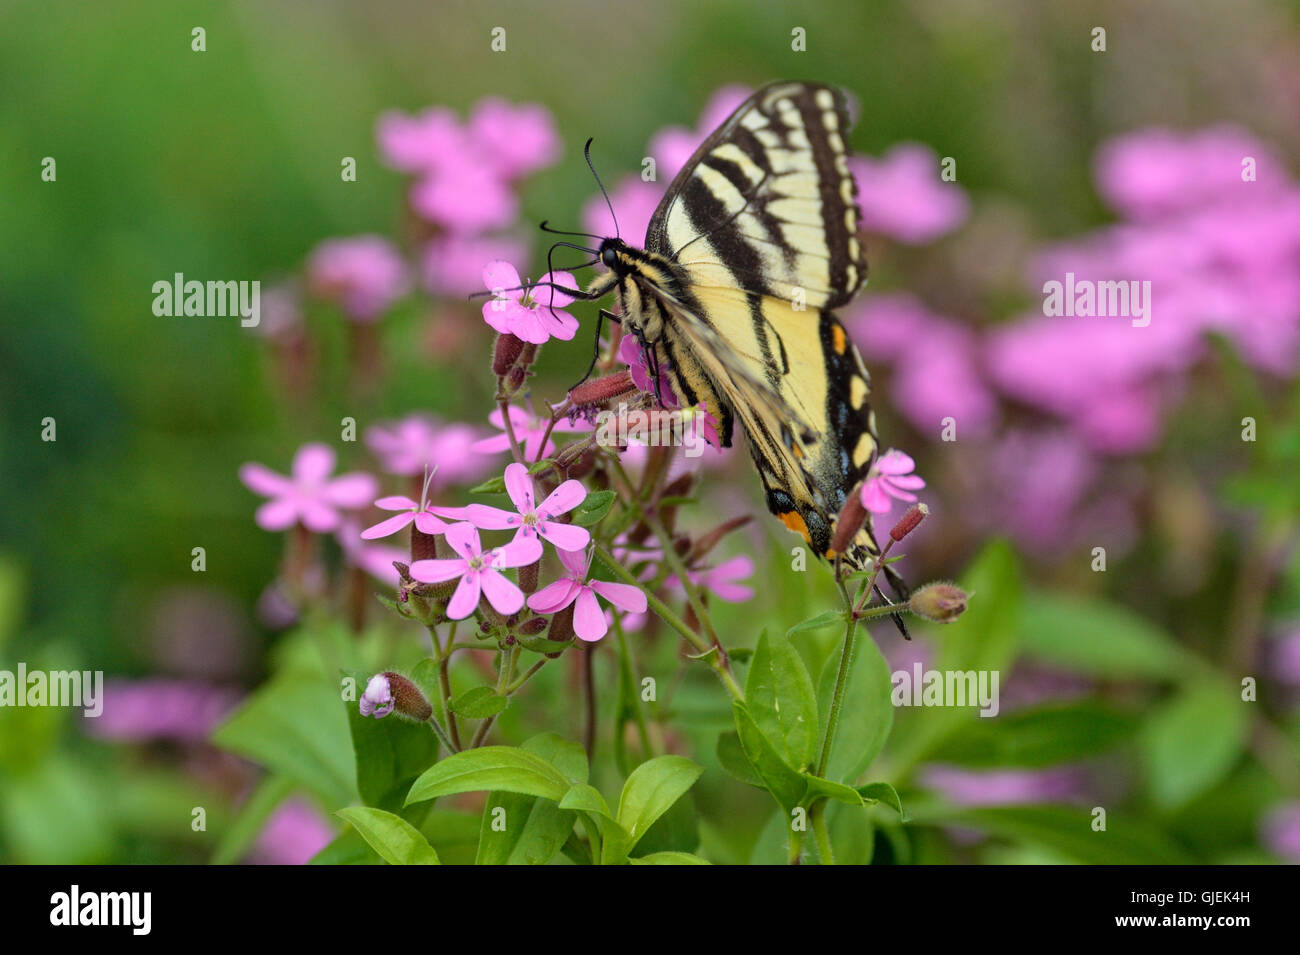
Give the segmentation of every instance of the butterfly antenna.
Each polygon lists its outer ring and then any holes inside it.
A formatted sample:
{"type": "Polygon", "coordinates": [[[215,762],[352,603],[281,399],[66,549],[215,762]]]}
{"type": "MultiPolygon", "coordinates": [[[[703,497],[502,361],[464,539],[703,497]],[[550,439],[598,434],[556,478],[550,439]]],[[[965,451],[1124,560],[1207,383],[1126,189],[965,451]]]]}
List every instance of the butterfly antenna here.
{"type": "Polygon", "coordinates": [[[584,156],[596,182],[605,200],[613,221],[615,229],[616,237],[621,238],[621,233],[611,200],[598,174],[595,169],[590,154],[590,149],[595,137],[588,139],[584,147],[584,156]]]}
{"type": "MultiPolygon", "coordinates": [[[[559,230],[549,227],[549,220],[543,220],[539,225],[539,229],[550,234],[592,238],[601,241],[604,237],[584,232],[559,230]]],[[[583,249],[594,255],[596,250],[583,249]]]]}

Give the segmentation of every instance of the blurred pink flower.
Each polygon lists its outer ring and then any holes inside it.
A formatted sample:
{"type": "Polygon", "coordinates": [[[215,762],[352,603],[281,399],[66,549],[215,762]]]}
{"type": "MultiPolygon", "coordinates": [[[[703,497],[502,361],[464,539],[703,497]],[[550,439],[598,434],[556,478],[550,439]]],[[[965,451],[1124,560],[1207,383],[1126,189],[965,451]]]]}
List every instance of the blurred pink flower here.
{"type": "Polygon", "coordinates": [[[644,242],[650,221],[662,198],[666,183],[646,182],[634,175],[621,178],[610,192],[610,201],[617,216],[618,232],[604,198],[598,194],[586,201],[582,209],[581,219],[583,229],[595,235],[610,237],[619,234],[632,244],[638,245],[644,242]]]}
{"type": "Polygon", "coordinates": [[[466,149],[466,134],[458,117],[452,109],[445,107],[433,107],[411,117],[397,110],[382,113],[377,121],[376,135],[381,155],[390,167],[409,173],[424,172],[438,169],[455,161],[466,149]]]}
{"type": "Polygon", "coordinates": [[[473,232],[507,227],[513,223],[518,213],[518,200],[508,183],[490,166],[472,156],[461,156],[441,166],[436,172],[427,174],[412,187],[410,194],[411,206],[421,217],[441,225],[454,232],[473,232]]]}
{"type": "Polygon", "coordinates": [[[657,166],[657,178],[661,187],[665,187],[687,162],[698,146],[752,94],[752,90],[745,85],[734,84],[721,87],[712,94],[700,116],[696,129],[691,130],[681,126],[669,126],[658,131],[650,141],[649,152],[655,159],[657,166]]]}
{"type": "MultiPolygon", "coordinates": [[[[544,448],[541,441],[547,430],[549,419],[544,419],[515,405],[511,405],[509,411],[511,427],[527,459],[531,461],[550,456],[556,449],[555,441],[547,437],[544,448]]],[[[510,438],[505,429],[505,421],[499,408],[490,413],[489,422],[500,430],[500,434],[476,442],[470,447],[474,452],[485,454],[497,453],[511,450],[510,438]]],[[[562,418],[554,426],[551,433],[587,431],[592,427],[589,423],[578,421],[572,422],[562,418]]]]}
{"type": "Polygon", "coordinates": [[[1274,195],[1286,182],[1285,166],[1271,147],[1244,130],[1233,126],[1223,125],[1190,132],[1148,127],[1110,140],[1099,149],[1095,161],[1095,179],[1098,191],[1115,210],[1134,219],[1149,219],[1184,211],[1190,211],[1215,202],[1251,202],[1274,195]],[[1243,161],[1249,157],[1255,160],[1255,181],[1243,181],[1243,161]]]}
{"type": "Polygon", "coordinates": [[[848,160],[858,187],[863,229],[867,231],[887,236],[908,244],[924,244],[952,231],[963,223],[969,214],[969,200],[959,185],[941,180],[940,158],[927,146],[905,142],[895,146],[879,159],[859,156],[848,160]]]}
{"type": "Polygon", "coordinates": [[[562,309],[574,301],[573,297],[546,283],[551,283],[566,288],[575,288],[575,278],[568,272],[550,272],[525,290],[516,269],[506,261],[494,261],[485,266],[482,273],[484,285],[494,295],[482,305],[482,314],[488,325],[502,334],[509,333],[526,342],[542,345],[552,337],[567,341],[573,338],[579,326],[578,320],[562,309]]]}
{"type": "Polygon", "coordinates": [[[377,235],[361,235],[353,237],[330,239],[319,243],[309,255],[306,266],[308,287],[315,296],[338,304],[349,318],[359,322],[372,322],[409,291],[410,282],[406,265],[394,246],[386,239],[377,235]]]}
{"type": "Polygon", "coordinates": [[[1068,543],[1075,531],[1081,504],[1097,473],[1097,462],[1077,437],[1066,430],[1038,431],[1013,430],[1005,434],[990,454],[986,467],[988,507],[982,512],[989,525],[1014,536],[1026,547],[1035,551],[1048,550],[1068,543]]]}
{"type": "Polygon", "coordinates": [[[256,840],[249,861],[255,864],[282,865],[305,865],[334,839],[336,832],[318,811],[303,799],[291,799],[280,806],[273,812],[256,840]]]}
{"type": "Polygon", "coordinates": [[[1300,686],[1300,626],[1293,624],[1294,629],[1271,642],[1269,656],[1270,672],[1275,679],[1292,686],[1300,686]]]}
{"type": "Polygon", "coordinates": [[[483,262],[496,260],[521,261],[528,259],[530,244],[527,240],[512,236],[478,236],[459,234],[446,234],[435,238],[426,245],[421,258],[422,276],[425,287],[435,295],[463,297],[482,289],[483,262]]]}
{"type": "Polygon", "coordinates": [[[976,771],[950,766],[933,765],[923,770],[921,777],[925,785],[936,790],[949,802],[957,806],[1004,805],[1075,801],[1084,793],[1087,780],[1082,771],[1074,767],[1057,767],[1041,770],[1025,770],[1013,769],[976,771]]]}
{"type": "Polygon", "coordinates": [[[1300,801],[1292,801],[1277,805],[1268,812],[1261,825],[1261,840],[1268,851],[1288,863],[1300,865],[1300,801]]]}
{"type": "Polygon", "coordinates": [[[410,558],[409,550],[401,549],[362,538],[360,522],[350,517],[335,534],[347,565],[359,568],[374,578],[393,588],[398,587],[401,581],[399,573],[393,565],[394,561],[408,562],[410,558]]]}
{"type": "Polygon", "coordinates": [[[599,606],[597,595],[604,597],[614,607],[626,613],[641,614],[647,611],[646,595],[633,585],[588,579],[590,557],[584,551],[561,551],[558,555],[568,573],[529,597],[527,601],[529,608],[539,613],[552,614],[576,602],[573,624],[575,634],[584,641],[598,641],[606,634],[608,627],[606,616],[599,606]]]}
{"type": "Polygon", "coordinates": [[[512,463],[505,468],[504,479],[507,493],[518,511],[512,512],[482,504],[471,504],[460,510],[464,518],[480,529],[516,529],[515,540],[540,537],[548,541],[560,551],[583,551],[590,541],[590,532],[585,528],[554,519],[573,510],[586,499],[587,491],[580,481],[570,479],[560,484],[541,503],[537,503],[534,482],[524,464],[512,463]]]}
{"type": "Polygon", "coordinates": [[[84,724],[87,734],[100,738],[131,742],[145,742],[153,740],[170,740],[182,742],[201,742],[207,740],[213,730],[237,705],[241,694],[231,689],[193,681],[152,678],[140,680],[110,679],[104,684],[102,713],[97,717],[87,717],[84,724]]]}
{"type": "Polygon", "coordinates": [[[412,579],[426,583],[440,583],[459,578],[459,583],[447,607],[447,618],[455,620],[464,619],[474,612],[482,596],[486,596],[492,607],[502,614],[515,614],[524,604],[524,595],[518,587],[499,572],[503,569],[532,565],[542,557],[543,547],[536,537],[519,537],[500,547],[484,551],[478,530],[469,523],[457,523],[448,528],[445,534],[446,542],[459,557],[448,559],[419,560],[409,565],[412,579]]]}
{"type": "Polygon", "coordinates": [[[466,481],[478,479],[490,470],[490,465],[470,452],[482,436],[480,430],[462,423],[445,423],[430,415],[413,414],[399,420],[377,424],[366,430],[365,443],[379,459],[381,468],[387,473],[402,476],[419,475],[427,469],[432,470],[430,488],[435,489],[466,481]]]}
{"type": "MultiPolygon", "coordinates": [[[[735,603],[745,602],[753,598],[755,592],[751,587],[737,582],[752,576],[754,572],[754,563],[748,555],[739,555],[708,569],[688,571],[688,579],[698,588],[712,593],[722,600],[735,603]]],[[[675,574],[665,578],[665,586],[681,590],[681,583],[675,574]]]]}
{"type": "Polygon", "coordinates": [[[538,104],[513,105],[500,98],[488,97],[478,101],[469,115],[468,135],[479,151],[503,178],[510,179],[520,177],[552,164],[559,158],[561,143],[549,110],[538,104]]]}
{"type": "Polygon", "coordinates": [[[908,455],[893,448],[878,457],[872,466],[861,490],[861,500],[864,507],[874,514],[888,514],[892,508],[894,499],[909,503],[917,501],[917,496],[911,492],[925,487],[925,481],[914,473],[915,461],[908,455]]]}
{"type": "Polygon", "coordinates": [[[257,463],[245,463],[239,470],[240,479],[251,491],[272,499],[260,507],[256,514],[256,523],[266,531],[282,531],[298,523],[314,532],[321,533],[335,530],[341,522],[340,510],[355,509],[368,505],[378,491],[378,482],[372,475],[362,472],[350,472],[331,479],[336,460],[334,451],[324,444],[315,443],[302,446],[294,457],[291,477],[282,476],[257,463]]]}

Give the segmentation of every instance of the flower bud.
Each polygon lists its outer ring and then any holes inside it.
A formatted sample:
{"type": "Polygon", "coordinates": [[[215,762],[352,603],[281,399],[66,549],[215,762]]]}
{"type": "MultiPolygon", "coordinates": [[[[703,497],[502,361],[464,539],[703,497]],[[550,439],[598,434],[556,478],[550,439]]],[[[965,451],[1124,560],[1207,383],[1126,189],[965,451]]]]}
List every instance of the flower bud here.
{"type": "Polygon", "coordinates": [[[895,542],[900,541],[908,534],[917,527],[929,512],[928,506],[923,503],[917,503],[910,508],[890,531],[890,536],[895,542]]]}
{"type": "Polygon", "coordinates": [[[524,621],[519,627],[519,632],[526,636],[534,636],[543,632],[546,628],[548,623],[546,617],[537,616],[524,621]]]}
{"type": "Polygon", "coordinates": [[[520,567],[518,571],[518,585],[523,594],[533,594],[538,588],[540,577],[540,562],[536,562],[530,565],[520,567]]]}
{"type": "Polygon", "coordinates": [[[556,465],[563,473],[566,479],[581,479],[592,471],[596,463],[597,453],[595,445],[589,441],[584,440],[569,443],[562,448],[556,458],[556,465]]]}
{"type": "Polygon", "coordinates": [[[433,714],[432,706],[417,686],[409,679],[390,670],[371,677],[359,702],[361,715],[380,719],[394,712],[403,717],[419,722],[427,721],[433,714]]]}
{"type": "Polygon", "coordinates": [[[571,603],[555,613],[552,619],[550,631],[548,639],[555,642],[566,642],[574,638],[573,620],[575,604],[571,603]]]}
{"type": "Polygon", "coordinates": [[[492,370],[497,377],[503,377],[509,373],[516,363],[524,347],[524,342],[513,334],[507,333],[498,334],[494,347],[492,370]]]}
{"type": "Polygon", "coordinates": [[[412,523],[410,527],[410,541],[412,562],[429,559],[434,559],[438,557],[436,536],[427,534],[421,531],[412,523]]]}
{"type": "Polygon", "coordinates": [[[967,608],[968,594],[951,583],[938,582],[926,585],[913,593],[908,603],[909,609],[918,616],[936,623],[950,623],[957,619],[967,608]]]}
{"type": "Polygon", "coordinates": [[[575,406],[603,405],[613,399],[631,393],[637,389],[629,371],[625,370],[614,374],[586,381],[574,387],[569,393],[569,400],[575,406]]]}

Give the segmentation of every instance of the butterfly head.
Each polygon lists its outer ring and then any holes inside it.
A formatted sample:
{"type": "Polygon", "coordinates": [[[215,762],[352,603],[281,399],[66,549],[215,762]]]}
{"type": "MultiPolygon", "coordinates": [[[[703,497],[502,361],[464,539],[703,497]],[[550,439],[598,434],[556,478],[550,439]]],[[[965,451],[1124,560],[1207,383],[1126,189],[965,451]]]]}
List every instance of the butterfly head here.
{"type": "Polygon", "coordinates": [[[615,237],[602,239],[598,251],[600,263],[610,270],[624,274],[631,269],[626,253],[628,246],[620,239],[615,237]]]}

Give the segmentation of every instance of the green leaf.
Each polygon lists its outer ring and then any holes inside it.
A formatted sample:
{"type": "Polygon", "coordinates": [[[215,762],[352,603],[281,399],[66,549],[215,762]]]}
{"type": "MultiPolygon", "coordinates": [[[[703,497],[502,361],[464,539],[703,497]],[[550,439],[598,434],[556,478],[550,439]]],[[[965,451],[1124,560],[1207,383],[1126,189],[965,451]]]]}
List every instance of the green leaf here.
{"type": "Polygon", "coordinates": [[[345,805],[358,799],[350,724],[340,705],[339,688],[326,679],[291,672],[276,678],[255,692],[214,734],[216,744],[262,765],[277,774],[289,777],[319,795],[327,805],[345,805]]]}
{"type": "Polygon", "coordinates": [[[845,614],[843,610],[829,610],[818,614],[795,625],[786,632],[786,638],[791,637],[798,633],[825,628],[834,624],[843,626],[845,622],[845,614]]]}
{"type": "Polygon", "coordinates": [[[1089,675],[1104,678],[1147,678],[1159,680],[1179,680],[1195,668],[1194,659],[1166,633],[1128,609],[1106,601],[1060,594],[1030,593],[1024,597],[1020,626],[1021,645],[1025,655],[1089,675]]]}
{"type": "Polygon", "coordinates": [[[1156,804],[1167,809],[1177,808],[1219,782],[1236,762],[1246,741],[1249,719],[1246,705],[1231,685],[1206,679],[1195,681],[1157,709],[1140,732],[1139,737],[1148,790],[1156,804]]]}
{"type": "Polygon", "coordinates": [[[761,780],[764,788],[768,790],[787,813],[800,804],[806,792],[806,784],[803,777],[782,760],[772,744],[762,733],[742,701],[733,701],[733,713],[739,738],[744,754],[761,780]]]}
{"type": "Polygon", "coordinates": [[[353,825],[366,841],[384,860],[393,865],[439,865],[437,853],[417,829],[401,817],[377,808],[367,807],[350,807],[338,810],[336,814],[353,825]]]}
{"type": "Polygon", "coordinates": [[[1052,703],[1020,710],[993,718],[979,718],[966,723],[932,752],[931,758],[939,762],[975,767],[1018,766],[1036,768],[1077,761],[1104,753],[1131,737],[1135,730],[1135,720],[1099,701],[1088,700],[1078,702],[1052,703]]]}
{"type": "Polygon", "coordinates": [[[627,832],[630,840],[625,851],[630,852],[653,823],[690,789],[703,772],[703,768],[690,760],[677,755],[665,755],[648,760],[635,769],[625,782],[619,802],[616,820],[627,832]]]}
{"type": "Polygon", "coordinates": [[[693,793],[687,792],[653,823],[636,844],[637,853],[644,856],[659,852],[693,852],[700,846],[700,833],[697,810],[693,793]]]}
{"type": "Polygon", "coordinates": [[[864,806],[863,797],[855,788],[810,774],[804,773],[807,790],[806,801],[810,802],[817,797],[824,797],[839,802],[855,806],[864,806]]]}
{"type": "Polygon", "coordinates": [[[1169,840],[1151,821],[1129,813],[1109,812],[1104,831],[1093,830],[1093,814],[1084,808],[1051,805],[1027,805],[1004,807],[942,808],[931,806],[919,810],[913,805],[911,812],[911,825],[954,825],[965,826],[1018,842],[1045,846],[1056,850],[1081,863],[1111,865],[1186,864],[1190,861],[1184,850],[1169,840]]]}
{"type": "MultiPolygon", "coordinates": [[[[506,494],[506,488],[503,476],[497,476],[481,483],[469,489],[469,493],[476,494],[506,494]]],[[[553,459],[548,458],[541,461],[528,465],[528,473],[533,476],[552,467],[555,463],[553,459]]]]}
{"type": "Polygon", "coordinates": [[[609,511],[616,498],[615,492],[610,490],[591,491],[573,513],[573,523],[582,526],[593,526],[603,519],[609,511]]]}
{"type": "Polygon", "coordinates": [[[874,782],[855,788],[864,799],[876,802],[882,802],[895,809],[903,821],[908,821],[898,794],[892,785],[886,782],[874,782]]]}
{"type": "MultiPolygon", "coordinates": [[[[438,740],[428,726],[393,717],[378,719],[362,716],[356,703],[342,702],[347,714],[355,757],[356,785],[362,801],[369,806],[391,810],[400,809],[412,782],[438,758],[438,740]]],[[[345,674],[356,680],[358,686],[365,686],[365,677],[356,671],[345,674]]]]}
{"type": "Polygon", "coordinates": [[[411,788],[406,800],[406,805],[440,796],[472,791],[499,790],[543,797],[558,802],[570,788],[571,782],[551,763],[523,749],[501,746],[489,746],[453,754],[437,763],[418,778],[411,788]]]}
{"type": "MultiPolygon", "coordinates": [[[[855,644],[855,651],[841,707],[839,724],[826,769],[828,779],[844,782],[853,782],[880,752],[890,732],[894,717],[894,708],[890,698],[891,682],[889,666],[868,633],[859,631],[855,644]]],[[[819,678],[817,696],[822,726],[827,722],[843,646],[842,638],[824,665],[819,678]]]]}
{"type": "Polygon", "coordinates": [[[818,731],[818,707],[812,681],[800,655],[787,638],[777,635],[769,635],[766,630],[760,636],[746,679],[745,701],[755,722],[786,763],[794,769],[803,769],[810,764],[816,752],[818,731]]]}
{"type": "Polygon", "coordinates": [[[710,863],[698,856],[687,852],[665,851],[628,859],[629,863],[635,865],[709,865],[710,863]]]}
{"type": "MultiPolygon", "coordinates": [[[[476,864],[547,864],[559,852],[573,828],[574,817],[572,812],[548,799],[502,791],[495,791],[489,794],[481,819],[476,864]]],[[[528,739],[521,748],[549,762],[568,779],[580,785],[587,777],[588,770],[586,754],[582,747],[553,733],[547,733],[528,739]]]]}
{"type": "Polygon", "coordinates": [[[724,771],[738,780],[759,788],[765,788],[762,780],[745,754],[738,735],[735,731],[728,731],[719,735],[716,747],[716,755],[724,771]]]}
{"type": "Polygon", "coordinates": [[[553,641],[541,635],[516,634],[516,638],[520,645],[532,652],[540,654],[546,654],[562,652],[573,645],[573,640],[561,641],[553,641]]]}
{"type": "Polygon", "coordinates": [[[509,702],[507,698],[496,693],[494,687],[481,685],[472,688],[454,698],[450,704],[451,708],[457,715],[471,719],[484,719],[495,715],[507,708],[509,702]]]}
{"type": "Polygon", "coordinates": [[[562,809],[589,812],[608,818],[614,818],[604,798],[598,790],[587,784],[579,784],[571,788],[560,801],[558,806],[562,809]]]}

